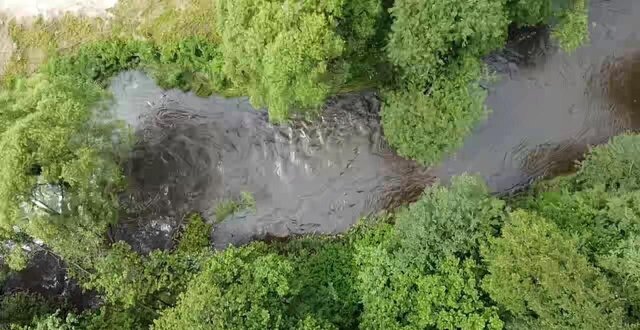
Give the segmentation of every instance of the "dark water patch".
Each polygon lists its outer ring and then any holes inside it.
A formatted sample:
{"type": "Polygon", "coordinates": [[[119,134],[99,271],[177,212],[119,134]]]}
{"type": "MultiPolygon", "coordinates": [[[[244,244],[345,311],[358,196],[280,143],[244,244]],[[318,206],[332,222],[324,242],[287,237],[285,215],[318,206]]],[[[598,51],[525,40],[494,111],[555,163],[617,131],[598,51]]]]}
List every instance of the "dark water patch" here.
{"type": "Polygon", "coordinates": [[[396,156],[383,139],[379,118],[380,100],[374,92],[345,95],[333,98],[326,103],[319,117],[312,120],[295,119],[287,125],[269,124],[266,112],[250,108],[246,99],[201,98],[178,91],[163,91],[141,72],[127,72],[115,78],[112,88],[117,100],[114,111],[135,129],[138,141],[125,167],[130,189],[122,198],[124,215],[115,237],[129,242],[141,251],[171,247],[174,232],[186,214],[197,211],[213,222],[216,206],[223,201],[234,200],[242,193],[249,193],[255,200],[255,208],[249,212],[241,212],[214,226],[213,239],[217,247],[246,243],[255,239],[319,233],[338,233],[346,230],[362,216],[408,200],[414,200],[433,179],[425,168],[396,156]]]}
{"type": "Polygon", "coordinates": [[[65,263],[56,256],[45,251],[38,251],[33,256],[24,270],[11,273],[1,290],[0,295],[10,294],[16,292],[25,292],[36,293],[48,300],[53,300],[57,306],[67,306],[80,311],[97,306],[98,302],[97,296],[92,292],[84,292],[77,282],[68,276],[65,263]]]}
{"type": "Polygon", "coordinates": [[[584,160],[585,155],[589,149],[589,145],[583,144],[576,141],[566,141],[555,145],[549,144],[538,146],[530,151],[522,162],[522,170],[529,176],[533,178],[540,179],[551,178],[556,176],[570,174],[577,171],[580,161],[584,160]]]}
{"type": "Polygon", "coordinates": [[[593,84],[595,88],[600,88],[612,104],[611,111],[623,122],[620,124],[630,128],[635,128],[640,127],[640,50],[617,58],[612,58],[603,65],[601,72],[602,81],[598,84],[593,84]]]}
{"type": "Polygon", "coordinates": [[[415,200],[436,177],[446,182],[450,177],[467,172],[481,174],[493,192],[515,191],[537,179],[571,171],[588,146],[602,143],[610,137],[638,127],[634,95],[638,73],[635,54],[640,50],[640,5],[632,0],[591,2],[590,43],[571,54],[561,52],[550,38],[549,29],[539,28],[510,30],[511,38],[505,50],[488,57],[487,62],[499,75],[498,81],[488,86],[487,106],[493,110],[489,119],[476,127],[461,149],[431,172],[394,154],[384,142],[379,121],[380,102],[374,93],[344,95],[330,100],[317,120],[297,119],[284,126],[270,125],[265,111],[253,110],[246,99],[199,98],[192,94],[175,91],[163,91],[140,72],[124,73],[115,79],[112,86],[117,102],[114,112],[136,129],[139,143],[131,154],[127,169],[131,190],[122,198],[127,211],[120,228],[120,237],[137,244],[140,250],[170,247],[173,233],[186,213],[196,211],[212,221],[217,203],[236,198],[245,191],[256,199],[255,211],[237,213],[214,227],[213,239],[217,247],[245,243],[255,239],[319,233],[335,233],[347,230],[360,216],[415,200]]]}
{"type": "Polygon", "coordinates": [[[485,61],[491,70],[498,73],[510,75],[517,74],[521,68],[532,67],[545,61],[547,57],[557,51],[557,47],[552,42],[550,36],[550,30],[548,26],[518,27],[513,25],[509,27],[508,36],[508,40],[504,48],[487,56],[485,61]]]}

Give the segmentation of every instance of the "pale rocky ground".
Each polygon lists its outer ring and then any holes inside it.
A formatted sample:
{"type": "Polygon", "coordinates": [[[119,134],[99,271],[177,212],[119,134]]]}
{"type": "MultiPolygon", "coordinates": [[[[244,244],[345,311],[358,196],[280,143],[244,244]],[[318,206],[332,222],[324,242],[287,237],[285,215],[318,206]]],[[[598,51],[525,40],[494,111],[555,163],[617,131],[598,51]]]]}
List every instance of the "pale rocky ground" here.
{"type": "Polygon", "coordinates": [[[8,30],[8,25],[6,21],[0,16],[0,77],[4,72],[6,66],[7,66],[15,48],[15,46],[9,35],[8,30]]]}
{"type": "Polygon", "coordinates": [[[107,10],[115,6],[118,0],[0,0],[0,76],[4,73],[5,69],[8,64],[15,49],[15,45],[8,32],[8,21],[12,19],[17,19],[23,21],[34,17],[41,16],[47,19],[53,18],[68,13],[93,17],[104,16],[108,15],[107,10]]]}
{"type": "Polygon", "coordinates": [[[47,18],[58,16],[64,13],[69,12],[89,16],[101,16],[106,15],[108,9],[116,5],[117,0],[0,0],[0,12],[4,12],[12,17],[21,18],[37,16],[41,15],[47,18]]]}

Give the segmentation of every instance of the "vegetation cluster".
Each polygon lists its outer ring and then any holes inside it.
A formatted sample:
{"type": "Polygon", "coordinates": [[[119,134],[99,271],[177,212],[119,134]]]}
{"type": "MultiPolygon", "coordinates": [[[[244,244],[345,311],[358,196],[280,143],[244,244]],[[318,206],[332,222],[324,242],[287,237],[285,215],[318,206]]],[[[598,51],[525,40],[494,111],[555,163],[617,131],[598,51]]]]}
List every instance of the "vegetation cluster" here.
{"type": "MultiPolygon", "coordinates": [[[[312,116],[329,96],[342,92],[378,87],[383,96],[382,122],[387,140],[401,155],[429,165],[460,144],[475,123],[484,116],[484,92],[478,83],[485,71],[480,58],[504,45],[508,26],[552,24],[559,43],[569,49],[577,47],[586,36],[586,7],[583,0],[475,0],[471,1],[383,0],[194,0],[183,6],[171,0],[146,1],[122,0],[109,20],[65,16],[55,21],[38,20],[29,25],[12,23],[11,34],[18,48],[0,89],[0,229],[0,253],[5,277],[26,267],[34,250],[45,250],[64,260],[69,276],[101,299],[99,306],[85,310],[27,292],[8,293],[0,297],[0,327],[20,329],[372,329],[635,328],[640,316],[639,225],[638,136],[624,135],[591,152],[576,174],[544,183],[524,195],[504,201],[490,195],[480,178],[458,176],[449,187],[438,185],[428,188],[416,204],[367,219],[347,233],[334,237],[303,237],[284,242],[258,242],[217,252],[210,249],[211,226],[200,215],[190,215],[174,249],[141,255],[124,242],[111,241],[106,232],[118,222],[118,197],[126,183],[121,168],[132,142],[132,133],[108,114],[109,94],[105,91],[111,77],[124,70],[143,69],[165,87],[189,90],[199,94],[249,95],[255,107],[268,107],[271,121],[284,122],[297,112],[312,116]]],[[[220,209],[219,218],[251,206],[250,196],[220,209]]]]}

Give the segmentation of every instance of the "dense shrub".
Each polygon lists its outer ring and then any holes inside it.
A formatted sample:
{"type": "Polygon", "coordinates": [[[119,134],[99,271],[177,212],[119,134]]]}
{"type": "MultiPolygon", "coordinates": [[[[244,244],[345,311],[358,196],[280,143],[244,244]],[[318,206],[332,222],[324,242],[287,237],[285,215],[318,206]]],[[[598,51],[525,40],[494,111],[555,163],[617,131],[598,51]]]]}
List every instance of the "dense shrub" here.
{"type": "Polygon", "coordinates": [[[413,85],[406,90],[391,91],[384,95],[384,102],[382,110],[382,123],[386,139],[397,151],[401,155],[418,161],[425,165],[430,165],[438,161],[446,154],[462,144],[464,139],[478,121],[486,116],[484,101],[486,94],[476,83],[480,76],[480,65],[475,59],[465,58],[460,64],[448,69],[447,73],[440,76],[432,83],[426,91],[419,85],[413,85]]]}
{"type": "Polygon", "coordinates": [[[598,258],[598,265],[607,271],[606,272],[620,297],[624,297],[625,302],[629,311],[630,319],[637,321],[640,317],[640,238],[637,233],[629,238],[621,242],[607,254],[603,255],[598,258]]]}
{"type": "Polygon", "coordinates": [[[504,202],[489,196],[487,189],[481,179],[475,177],[461,176],[453,179],[450,187],[446,188],[437,185],[426,190],[422,198],[407,209],[398,213],[396,217],[396,225],[399,242],[402,252],[407,259],[416,264],[427,266],[427,270],[433,270],[449,256],[454,256],[460,258],[471,258],[479,260],[479,252],[478,247],[484,244],[486,240],[496,234],[501,224],[504,213],[504,202]]]}
{"type": "Polygon", "coordinates": [[[613,138],[607,145],[597,147],[589,153],[578,173],[576,179],[581,187],[593,187],[598,185],[602,185],[608,190],[636,190],[640,189],[640,145],[640,137],[636,135],[622,135],[613,138]]]}
{"type": "Polygon", "coordinates": [[[375,32],[377,17],[381,9],[379,0],[370,0],[349,4],[345,1],[309,1],[301,2],[289,0],[270,1],[238,0],[216,0],[218,28],[222,35],[221,51],[224,58],[224,72],[235,86],[244,90],[256,107],[268,106],[271,120],[278,121],[286,120],[292,108],[301,109],[319,107],[330,93],[336,91],[336,87],[344,82],[347,67],[343,56],[349,47],[341,34],[357,47],[362,47],[375,32]],[[355,17],[344,17],[350,13],[355,17]]]}
{"type": "Polygon", "coordinates": [[[277,249],[279,253],[287,256],[292,261],[293,271],[290,281],[292,289],[297,294],[289,301],[289,313],[294,319],[301,320],[308,327],[310,322],[305,319],[309,317],[323,329],[332,326],[338,329],[348,329],[357,327],[360,310],[360,298],[356,292],[355,279],[357,270],[353,258],[353,246],[349,239],[331,238],[314,238],[309,237],[295,240],[280,245],[277,249]]]}
{"type": "Polygon", "coordinates": [[[511,214],[511,220],[502,228],[502,237],[491,240],[490,247],[483,252],[490,274],[483,280],[483,287],[498,304],[502,308],[510,312],[513,318],[512,322],[526,328],[561,328],[572,329],[593,328],[608,329],[623,328],[622,310],[620,304],[606,278],[578,252],[574,241],[561,233],[557,227],[545,219],[523,211],[518,211],[511,214]]]}
{"type": "Polygon", "coordinates": [[[292,270],[292,265],[288,260],[275,254],[265,253],[263,248],[257,245],[241,248],[230,248],[212,258],[204,267],[203,271],[191,282],[187,291],[181,296],[177,306],[166,311],[155,323],[154,329],[268,329],[285,328],[285,314],[286,302],[293,294],[288,280],[292,270]]]}

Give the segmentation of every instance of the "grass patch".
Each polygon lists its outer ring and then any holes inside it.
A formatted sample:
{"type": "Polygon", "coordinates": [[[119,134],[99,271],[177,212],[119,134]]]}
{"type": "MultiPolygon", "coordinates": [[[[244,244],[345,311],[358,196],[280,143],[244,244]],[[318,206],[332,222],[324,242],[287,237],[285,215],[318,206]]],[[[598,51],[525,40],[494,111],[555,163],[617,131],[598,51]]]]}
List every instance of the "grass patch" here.
{"type": "Polygon", "coordinates": [[[255,210],[256,203],[255,199],[251,193],[247,192],[241,192],[239,198],[235,199],[230,199],[221,201],[215,208],[215,212],[216,222],[220,222],[224,221],[227,217],[236,213],[243,210],[255,210]]]}

